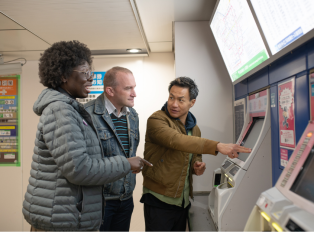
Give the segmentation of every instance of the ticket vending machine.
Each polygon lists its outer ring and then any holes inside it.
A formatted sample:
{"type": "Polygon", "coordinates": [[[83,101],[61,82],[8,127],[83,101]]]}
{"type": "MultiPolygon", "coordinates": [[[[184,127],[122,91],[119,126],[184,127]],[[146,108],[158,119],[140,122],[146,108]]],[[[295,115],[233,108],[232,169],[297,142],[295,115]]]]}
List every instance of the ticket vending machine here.
{"type": "Polygon", "coordinates": [[[276,184],[275,187],[271,188],[260,195],[253,209],[245,227],[245,231],[280,231],[314,231],[314,123],[312,120],[305,130],[297,146],[289,160],[288,164],[283,171],[276,184]]]}
{"type": "Polygon", "coordinates": [[[270,118],[270,110],[269,89],[266,90],[259,92],[248,97],[247,112],[245,119],[244,125],[237,143],[241,145],[252,149],[252,153],[240,153],[238,158],[232,159],[227,157],[220,168],[221,178],[220,184],[211,191],[208,202],[210,214],[218,231],[228,231],[243,230],[246,222],[255,203],[258,196],[264,191],[272,186],[271,155],[271,141],[270,118]]]}

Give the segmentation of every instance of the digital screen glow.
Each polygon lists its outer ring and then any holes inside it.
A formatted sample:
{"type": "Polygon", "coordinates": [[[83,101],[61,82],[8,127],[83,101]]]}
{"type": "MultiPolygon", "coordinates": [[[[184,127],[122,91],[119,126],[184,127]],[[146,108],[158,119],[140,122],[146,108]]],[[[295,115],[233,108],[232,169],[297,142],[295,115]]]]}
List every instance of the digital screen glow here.
{"type": "Polygon", "coordinates": [[[232,81],[232,83],[248,72],[256,67],[269,58],[267,51],[247,2],[243,0],[220,0],[210,26],[215,38],[232,81]]]}
{"type": "Polygon", "coordinates": [[[314,28],[314,1],[312,0],[251,0],[253,7],[272,54],[275,54],[314,28]]]}

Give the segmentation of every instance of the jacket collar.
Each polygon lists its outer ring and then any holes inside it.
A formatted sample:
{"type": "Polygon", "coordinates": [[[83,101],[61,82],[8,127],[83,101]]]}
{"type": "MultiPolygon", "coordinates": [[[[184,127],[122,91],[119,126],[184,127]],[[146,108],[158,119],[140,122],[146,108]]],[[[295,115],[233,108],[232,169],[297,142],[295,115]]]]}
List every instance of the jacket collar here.
{"type": "MultiPolygon", "coordinates": [[[[197,122],[195,117],[189,110],[186,120],[186,124],[184,125],[186,130],[186,133],[188,133],[188,131],[193,129],[196,126],[197,122]]],[[[176,120],[181,120],[178,118],[172,118],[169,113],[167,107],[167,101],[162,108],[161,110],[165,111],[168,117],[176,120]]]]}
{"type": "MultiPolygon", "coordinates": [[[[103,115],[107,117],[111,117],[110,116],[106,108],[104,97],[104,93],[103,93],[96,99],[95,104],[94,113],[97,114],[103,115]]],[[[130,113],[128,114],[133,117],[131,118],[134,119],[134,116],[132,110],[129,109],[130,113]]]]}

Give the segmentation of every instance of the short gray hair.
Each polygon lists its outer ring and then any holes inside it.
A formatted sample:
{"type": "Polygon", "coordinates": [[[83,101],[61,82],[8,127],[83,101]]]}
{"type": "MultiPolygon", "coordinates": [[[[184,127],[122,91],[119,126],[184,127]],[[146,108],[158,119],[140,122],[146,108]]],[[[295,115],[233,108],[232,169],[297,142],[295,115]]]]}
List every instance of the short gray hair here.
{"type": "Polygon", "coordinates": [[[108,70],[105,74],[103,84],[104,84],[104,88],[109,87],[115,87],[117,85],[116,78],[116,74],[119,72],[121,72],[133,74],[129,69],[117,66],[114,67],[108,70]]]}

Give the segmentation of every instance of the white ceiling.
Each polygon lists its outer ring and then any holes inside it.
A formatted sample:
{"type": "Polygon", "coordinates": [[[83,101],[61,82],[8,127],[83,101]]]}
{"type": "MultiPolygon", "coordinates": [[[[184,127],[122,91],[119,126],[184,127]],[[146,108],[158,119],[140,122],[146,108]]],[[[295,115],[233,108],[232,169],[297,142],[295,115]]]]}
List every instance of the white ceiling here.
{"type": "Polygon", "coordinates": [[[172,29],[172,25],[174,21],[184,21],[209,20],[213,9],[217,0],[52,0],[48,1],[38,0],[0,0],[0,53],[4,55],[4,60],[9,60],[18,57],[24,57],[29,60],[38,60],[41,53],[53,43],[63,40],[78,40],[86,44],[92,50],[117,50],[124,51],[128,48],[140,48],[144,50],[147,48],[152,52],[172,52],[173,48],[172,29]],[[141,33],[140,26],[143,24],[144,38],[141,33]],[[140,23],[136,19],[137,11],[140,18],[140,23]],[[132,7],[132,2],[136,4],[137,10],[132,7]],[[148,44],[145,44],[145,35],[148,42],[148,44]]]}

